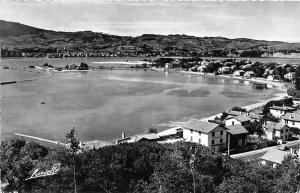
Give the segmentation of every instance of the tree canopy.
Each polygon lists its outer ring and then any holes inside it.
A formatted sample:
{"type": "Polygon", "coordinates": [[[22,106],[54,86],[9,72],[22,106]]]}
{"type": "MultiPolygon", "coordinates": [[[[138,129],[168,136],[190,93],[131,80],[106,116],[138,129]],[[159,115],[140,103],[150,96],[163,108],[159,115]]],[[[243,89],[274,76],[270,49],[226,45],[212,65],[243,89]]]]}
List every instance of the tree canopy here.
{"type": "MultiPolygon", "coordinates": [[[[236,160],[222,154],[218,153],[207,147],[194,143],[182,142],[171,144],[161,144],[149,142],[141,142],[132,144],[123,144],[84,151],[77,154],[76,172],[76,176],[78,192],[142,192],[146,193],[155,192],[180,192],[184,193],[193,192],[193,176],[195,181],[195,191],[201,193],[224,193],[255,192],[259,193],[278,192],[295,192],[299,180],[300,166],[299,161],[293,157],[287,157],[279,167],[275,168],[269,165],[263,166],[256,162],[247,162],[236,160]],[[190,161],[193,156],[194,161],[192,166],[190,161]]],[[[72,156],[66,148],[48,148],[33,142],[28,142],[21,140],[15,139],[1,144],[1,181],[7,184],[4,189],[5,192],[13,191],[26,192],[73,192],[73,185],[72,156]],[[48,168],[54,163],[61,163],[61,170],[56,175],[25,181],[35,168],[48,168]]]]}

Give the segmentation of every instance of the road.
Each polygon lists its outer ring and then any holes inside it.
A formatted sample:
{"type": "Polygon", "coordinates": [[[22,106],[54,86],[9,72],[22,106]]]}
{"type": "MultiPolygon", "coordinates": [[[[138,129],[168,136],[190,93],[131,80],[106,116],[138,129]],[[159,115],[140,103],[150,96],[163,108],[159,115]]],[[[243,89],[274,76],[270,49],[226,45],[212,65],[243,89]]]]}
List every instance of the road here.
{"type": "Polygon", "coordinates": [[[246,161],[259,158],[264,155],[267,151],[274,149],[278,149],[283,146],[290,147],[296,145],[300,145],[300,140],[295,140],[297,141],[289,141],[285,144],[278,145],[276,146],[268,147],[261,149],[251,151],[238,154],[231,155],[230,157],[236,159],[240,159],[246,161]]]}

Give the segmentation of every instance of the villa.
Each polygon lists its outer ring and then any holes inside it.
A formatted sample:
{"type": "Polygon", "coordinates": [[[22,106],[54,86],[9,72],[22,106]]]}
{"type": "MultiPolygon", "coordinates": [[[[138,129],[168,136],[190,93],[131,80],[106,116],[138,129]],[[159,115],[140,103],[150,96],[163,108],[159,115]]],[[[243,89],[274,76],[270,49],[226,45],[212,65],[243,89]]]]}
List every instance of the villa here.
{"type": "Polygon", "coordinates": [[[283,123],[280,123],[268,121],[263,125],[263,129],[265,133],[267,139],[268,138],[270,140],[281,140],[281,142],[285,141],[292,137],[292,132],[291,134],[290,128],[289,126],[283,123]]]}
{"type": "MultiPolygon", "coordinates": [[[[226,129],[219,125],[214,123],[202,121],[195,119],[191,118],[193,119],[188,120],[183,126],[171,128],[164,131],[158,133],[159,136],[164,137],[180,132],[182,133],[182,137],[181,139],[177,138],[178,139],[171,141],[173,142],[181,140],[183,141],[199,143],[205,146],[211,147],[216,151],[220,151],[225,148],[226,148],[226,139],[227,133],[226,129]]],[[[171,142],[170,138],[168,141],[171,142]]]]}
{"type": "Polygon", "coordinates": [[[285,115],[281,116],[281,122],[289,126],[290,127],[292,127],[300,129],[300,114],[296,113],[286,113],[285,115]]]}
{"type": "Polygon", "coordinates": [[[284,106],[278,106],[272,105],[274,106],[269,107],[270,112],[274,117],[279,118],[289,112],[291,112],[295,111],[295,108],[286,106],[282,105],[284,106]]]}
{"type": "Polygon", "coordinates": [[[243,114],[241,115],[233,117],[235,116],[228,116],[225,120],[225,126],[233,125],[237,125],[239,124],[245,127],[249,126],[250,123],[252,119],[248,116],[245,114],[243,114]]]}

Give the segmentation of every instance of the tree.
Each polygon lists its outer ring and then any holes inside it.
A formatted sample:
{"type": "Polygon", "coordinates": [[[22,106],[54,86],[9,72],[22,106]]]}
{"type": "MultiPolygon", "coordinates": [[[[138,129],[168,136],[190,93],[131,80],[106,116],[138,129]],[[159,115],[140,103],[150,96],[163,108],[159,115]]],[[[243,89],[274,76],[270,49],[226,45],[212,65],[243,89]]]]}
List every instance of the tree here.
{"type": "Polygon", "coordinates": [[[300,90],[300,66],[297,66],[295,74],[295,86],[296,90],[300,90]]]}
{"type": "Polygon", "coordinates": [[[156,128],[149,128],[148,131],[148,133],[158,133],[158,132],[156,128]]]}
{"type": "Polygon", "coordinates": [[[289,87],[287,90],[287,94],[290,96],[296,96],[296,91],[295,87],[289,87]]]}
{"type": "Polygon", "coordinates": [[[30,174],[36,165],[40,163],[40,161],[48,155],[48,149],[45,147],[39,144],[31,142],[26,142],[23,140],[18,139],[14,139],[9,141],[4,142],[1,145],[1,161],[0,165],[1,173],[1,181],[7,184],[4,189],[5,192],[10,192],[14,191],[23,192],[31,192],[34,181],[25,181],[26,178],[30,177],[30,174]]]}
{"type": "Polygon", "coordinates": [[[67,140],[69,144],[69,151],[72,155],[73,159],[73,169],[74,177],[73,175],[74,185],[74,191],[75,193],[77,192],[76,187],[76,162],[75,158],[76,154],[79,150],[80,148],[79,143],[80,145],[80,141],[76,138],[76,134],[75,127],[73,127],[69,130],[71,131],[66,135],[67,140]]]}
{"type": "Polygon", "coordinates": [[[276,184],[274,187],[274,192],[283,193],[298,192],[300,189],[299,185],[300,183],[300,177],[299,179],[300,173],[300,162],[297,156],[287,155],[289,156],[285,157],[281,165],[280,164],[277,170],[280,176],[277,179],[276,184]]]}

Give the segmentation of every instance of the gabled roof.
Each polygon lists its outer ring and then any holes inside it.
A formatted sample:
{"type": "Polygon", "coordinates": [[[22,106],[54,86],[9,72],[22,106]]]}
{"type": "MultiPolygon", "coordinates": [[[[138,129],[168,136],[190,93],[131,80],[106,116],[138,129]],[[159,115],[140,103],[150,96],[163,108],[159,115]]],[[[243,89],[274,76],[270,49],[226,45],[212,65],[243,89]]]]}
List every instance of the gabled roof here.
{"type": "Polygon", "coordinates": [[[248,116],[253,119],[260,119],[264,116],[256,113],[250,113],[248,116]]]}
{"type": "Polygon", "coordinates": [[[289,127],[285,124],[283,123],[274,122],[270,121],[268,121],[262,126],[265,128],[269,130],[280,130],[284,129],[285,126],[289,127]]]}
{"type": "Polygon", "coordinates": [[[239,125],[230,125],[225,127],[229,130],[226,131],[232,135],[244,134],[249,133],[242,125],[238,124],[239,125]]]}
{"type": "Polygon", "coordinates": [[[242,112],[240,111],[229,110],[225,112],[227,113],[227,114],[235,116],[238,116],[242,114],[242,112]]]}
{"type": "Polygon", "coordinates": [[[147,134],[140,134],[130,137],[135,140],[135,142],[139,141],[143,139],[154,140],[154,139],[158,139],[160,138],[158,134],[154,133],[151,133],[147,134]]]}
{"type": "Polygon", "coordinates": [[[281,116],[281,119],[289,120],[293,121],[300,122],[300,114],[296,113],[286,113],[285,115],[281,116]]]}
{"type": "Polygon", "coordinates": [[[271,109],[278,110],[287,111],[291,111],[295,110],[295,108],[286,106],[272,106],[268,108],[271,109]]]}
{"type": "Polygon", "coordinates": [[[244,114],[240,115],[235,117],[229,118],[226,120],[231,119],[235,119],[240,122],[242,123],[245,122],[252,120],[250,117],[244,114]]]}
{"type": "Polygon", "coordinates": [[[290,153],[288,152],[275,149],[273,149],[269,151],[264,154],[260,159],[269,161],[274,163],[281,164],[285,156],[286,156],[290,153]]]}
{"type": "Polygon", "coordinates": [[[199,121],[201,120],[190,118],[192,119],[190,119],[185,123],[183,127],[185,128],[194,130],[199,131],[206,133],[210,133],[213,130],[219,126],[219,124],[211,123],[212,122],[199,121]]]}

